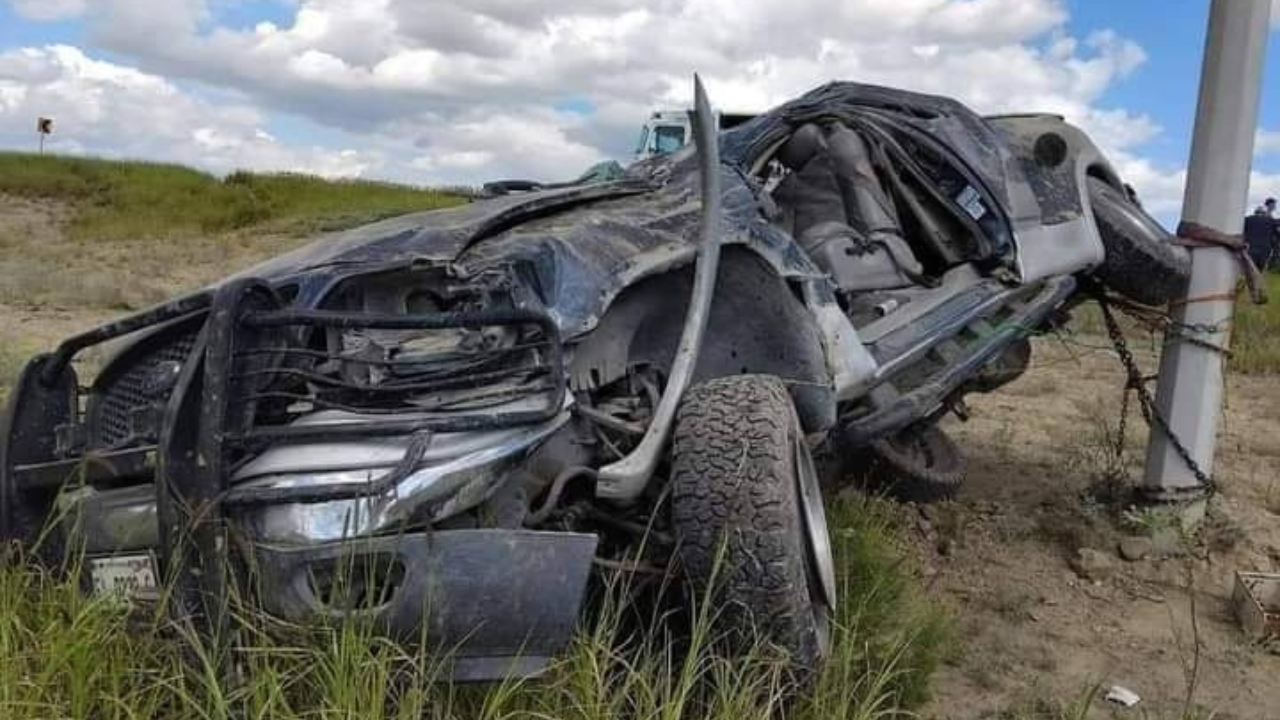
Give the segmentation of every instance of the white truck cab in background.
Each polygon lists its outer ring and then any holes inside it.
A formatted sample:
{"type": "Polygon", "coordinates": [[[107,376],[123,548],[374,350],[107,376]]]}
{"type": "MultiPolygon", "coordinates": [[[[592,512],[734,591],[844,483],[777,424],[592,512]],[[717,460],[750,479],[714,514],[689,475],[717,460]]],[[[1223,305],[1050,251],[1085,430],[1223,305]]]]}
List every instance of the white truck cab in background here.
{"type": "MultiPolygon", "coordinates": [[[[691,124],[688,110],[658,110],[653,112],[643,125],[633,159],[639,161],[677,151],[691,141],[691,124]]],[[[716,112],[716,127],[719,132],[739,125],[755,117],[756,113],[742,113],[716,112]]]]}

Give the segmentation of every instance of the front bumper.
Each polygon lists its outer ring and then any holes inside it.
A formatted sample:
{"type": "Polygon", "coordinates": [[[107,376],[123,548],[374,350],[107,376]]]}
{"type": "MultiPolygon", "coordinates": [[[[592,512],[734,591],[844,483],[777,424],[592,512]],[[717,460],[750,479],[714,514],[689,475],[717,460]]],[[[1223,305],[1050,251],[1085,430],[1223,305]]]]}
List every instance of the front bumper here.
{"type": "Polygon", "coordinates": [[[571,639],[577,621],[597,542],[593,534],[481,529],[408,534],[300,547],[257,545],[253,573],[267,611],[278,617],[299,622],[357,617],[373,620],[382,631],[410,643],[424,642],[444,657],[454,680],[463,681],[529,676],[541,672],[571,639]]]}
{"type": "MultiPolygon", "coordinates": [[[[595,548],[595,536],[510,530],[420,530],[481,501],[521,458],[568,419],[560,337],[549,315],[534,308],[394,315],[282,309],[270,286],[244,279],[205,295],[134,316],[66,341],[55,353],[33,360],[14,389],[0,429],[0,538],[33,538],[57,506],[65,529],[73,531],[94,557],[154,550],[175,602],[220,638],[230,589],[239,579],[231,549],[241,547],[261,603],[269,613],[291,620],[362,615],[395,636],[425,640],[454,658],[454,678],[479,679],[537,672],[571,637],[595,548]],[[497,403],[458,412],[385,404],[365,414],[361,405],[340,413],[342,422],[285,422],[279,412],[255,413],[255,403],[277,401],[264,377],[288,373],[318,352],[302,339],[315,328],[438,329],[520,325],[523,339],[515,347],[534,364],[515,364],[510,371],[538,379],[535,396],[523,403],[497,403]],[[146,371],[118,382],[126,399],[146,398],[146,413],[94,413],[95,392],[86,411],[70,361],[83,348],[166,323],[193,334],[182,363],[163,356],[155,362],[129,357],[126,366],[146,371]],[[382,443],[389,458],[355,468],[309,466],[315,447],[382,443]],[[353,596],[341,569],[358,568],[378,594],[353,596]],[[343,521],[318,529],[312,520],[326,511],[343,521]],[[289,450],[252,467],[244,463],[281,447],[289,450]]],[[[443,391],[509,374],[505,367],[472,377],[414,380],[415,393],[443,391]]],[[[343,392],[377,392],[379,388],[343,387],[343,392]]]]}
{"type": "MultiPolygon", "coordinates": [[[[301,544],[248,542],[249,586],[267,614],[299,624],[352,619],[371,621],[379,632],[412,644],[423,643],[447,662],[452,680],[467,681],[538,675],[571,639],[579,614],[598,539],[592,534],[496,529],[473,529],[417,532],[301,544]]],[[[90,558],[137,554],[159,549],[154,489],[148,485],[103,491],[84,489],[63,494],[59,503],[66,529],[73,528],[90,558]]]]}

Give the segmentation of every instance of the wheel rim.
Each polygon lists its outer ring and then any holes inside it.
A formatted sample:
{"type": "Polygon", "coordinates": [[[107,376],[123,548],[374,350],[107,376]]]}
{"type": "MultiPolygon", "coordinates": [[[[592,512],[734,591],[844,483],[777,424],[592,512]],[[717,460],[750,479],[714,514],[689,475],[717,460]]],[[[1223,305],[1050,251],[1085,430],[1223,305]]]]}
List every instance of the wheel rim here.
{"type": "Polygon", "coordinates": [[[811,599],[815,606],[815,617],[818,622],[824,654],[829,641],[828,614],[836,607],[836,589],[835,566],[818,476],[810,451],[802,437],[797,436],[794,450],[800,510],[802,516],[808,568],[806,574],[809,579],[811,599]]]}

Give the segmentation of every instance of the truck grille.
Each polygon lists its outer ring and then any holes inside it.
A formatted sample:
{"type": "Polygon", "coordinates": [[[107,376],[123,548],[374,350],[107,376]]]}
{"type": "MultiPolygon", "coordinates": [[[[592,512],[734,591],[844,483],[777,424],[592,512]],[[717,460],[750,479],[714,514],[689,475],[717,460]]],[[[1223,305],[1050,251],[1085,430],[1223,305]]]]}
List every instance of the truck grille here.
{"type": "Polygon", "coordinates": [[[175,364],[179,367],[186,362],[194,347],[198,332],[198,326],[188,331],[164,336],[153,346],[134,356],[128,369],[97,389],[97,400],[90,426],[92,435],[89,439],[90,447],[97,449],[112,448],[139,441],[155,442],[157,425],[138,420],[161,413],[170,392],[169,388],[158,392],[151,386],[155,377],[164,370],[166,364],[175,364]]]}

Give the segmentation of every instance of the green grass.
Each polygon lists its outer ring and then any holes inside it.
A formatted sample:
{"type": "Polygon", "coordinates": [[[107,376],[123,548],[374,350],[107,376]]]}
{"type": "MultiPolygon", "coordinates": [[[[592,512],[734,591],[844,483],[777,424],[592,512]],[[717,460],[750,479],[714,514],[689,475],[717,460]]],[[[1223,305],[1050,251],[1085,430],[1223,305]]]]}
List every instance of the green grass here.
{"type": "Polygon", "coordinates": [[[0,192],[27,198],[52,198],[73,203],[75,210],[68,229],[72,239],[123,240],[176,237],[201,233],[223,233],[251,228],[264,228],[281,232],[304,232],[348,226],[401,213],[456,205],[464,200],[457,194],[386,183],[353,180],[333,181],[307,175],[236,172],[223,179],[184,166],[22,153],[0,153],[0,192]]]}
{"type": "MultiPolygon", "coordinates": [[[[1243,292],[1237,299],[1230,343],[1231,355],[1228,364],[1228,371],[1243,374],[1280,374],[1280,273],[1269,273],[1264,276],[1271,302],[1264,305],[1254,305],[1243,292]]],[[[1105,336],[1105,325],[1096,304],[1088,302],[1074,310],[1071,329],[1082,334],[1105,336]]],[[[1122,325],[1130,336],[1130,343],[1146,342],[1146,331],[1117,311],[1122,325]]]]}
{"type": "Polygon", "coordinates": [[[1232,357],[1228,365],[1231,371],[1249,374],[1271,374],[1280,373],[1280,274],[1269,273],[1265,276],[1270,300],[1268,304],[1259,306],[1242,299],[1237,305],[1233,335],[1231,343],[1232,357]]]}
{"type": "MultiPolygon", "coordinates": [[[[19,720],[65,717],[123,720],[366,718],[597,720],[624,718],[663,720],[772,720],[789,701],[785,674],[774,649],[759,644],[732,658],[712,646],[711,608],[697,614],[681,651],[664,632],[639,633],[623,619],[627,595],[616,586],[558,664],[543,679],[486,686],[455,686],[440,681],[443,657],[381,639],[358,622],[286,633],[267,631],[271,625],[251,616],[243,625],[235,658],[241,671],[233,676],[216,669],[197,636],[169,622],[154,622],[138,627],[117,602],[85,598],[74,585],[9,558],[0,569],[0,718],[19,720]]],[[[948,621],[907,574],[909,565],[894,547],[895,529],[879,502],[836,505],[836,547],[841,560],[843,599],[838,609],[834,655],[811,694],[794,701],[786,716],[793,718],[902,718],[927,697],[928,679],[948,646],[948,621]]]]}

